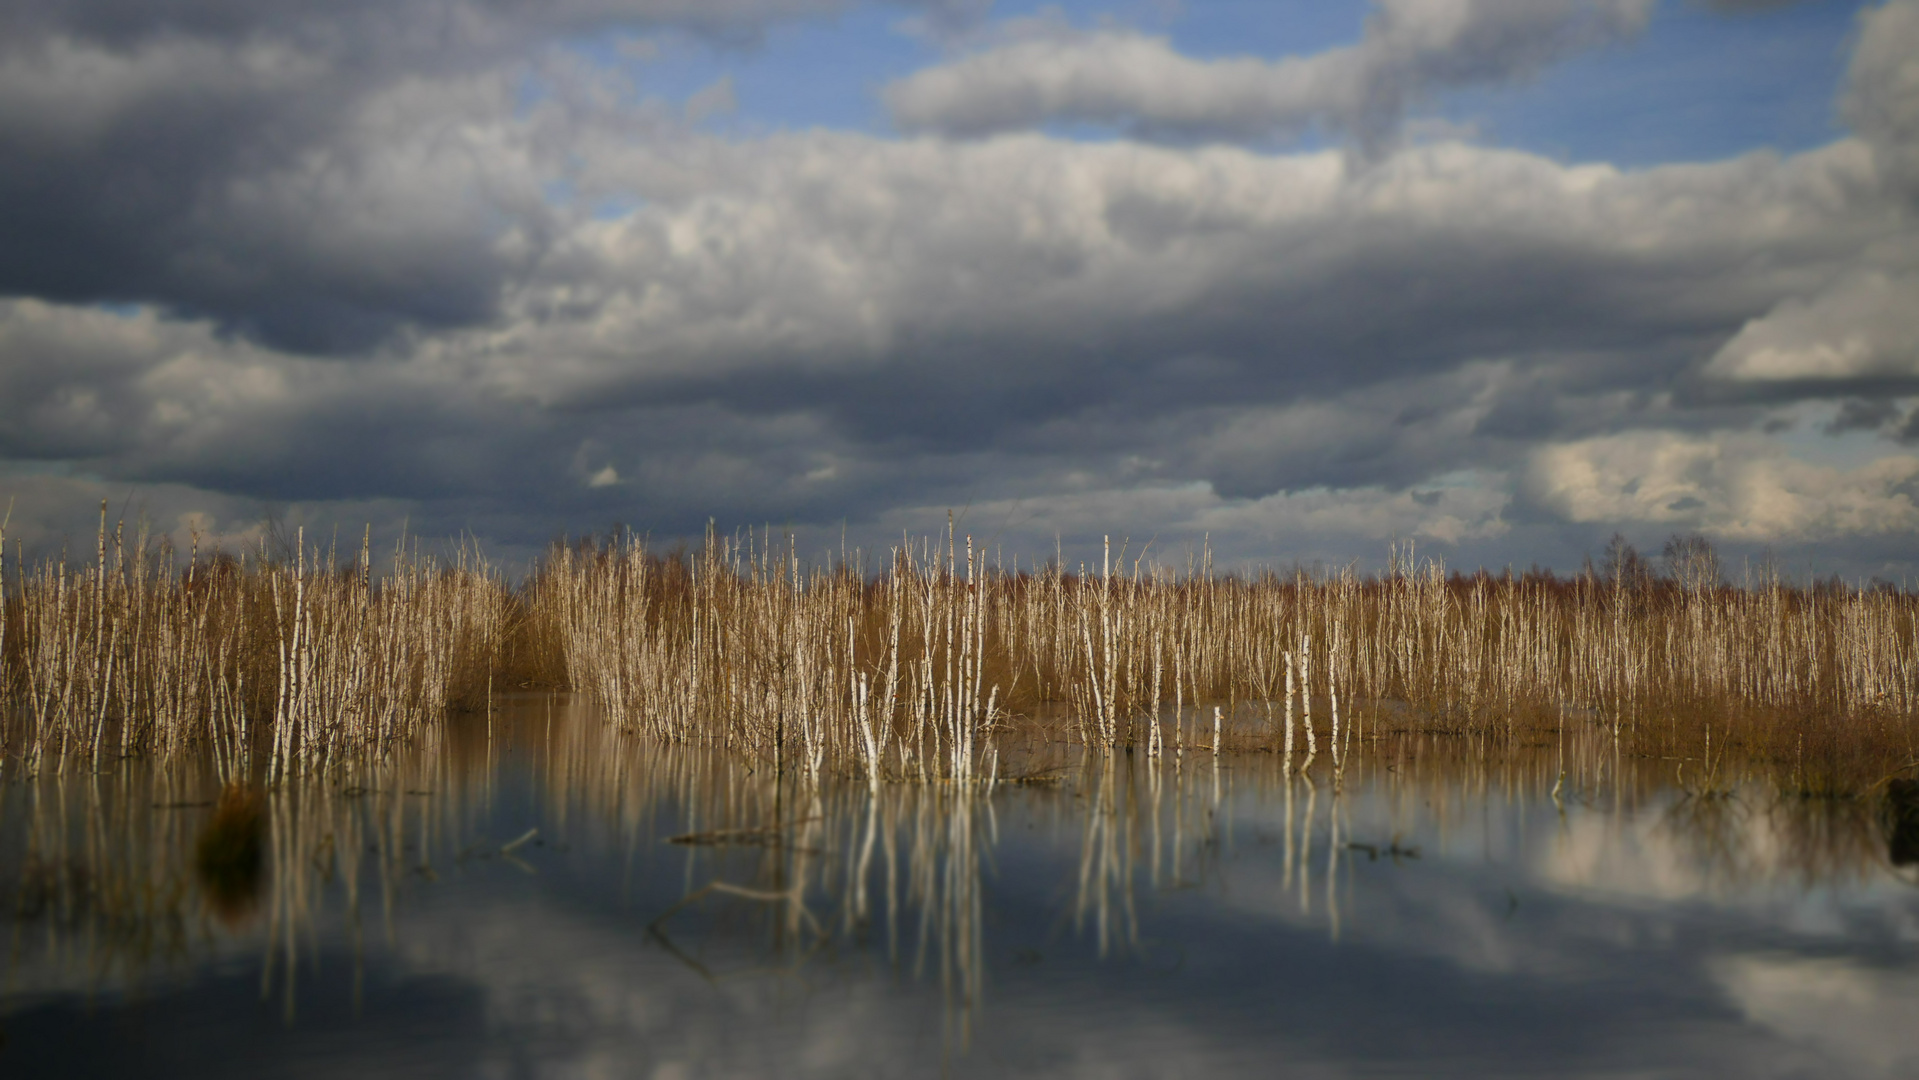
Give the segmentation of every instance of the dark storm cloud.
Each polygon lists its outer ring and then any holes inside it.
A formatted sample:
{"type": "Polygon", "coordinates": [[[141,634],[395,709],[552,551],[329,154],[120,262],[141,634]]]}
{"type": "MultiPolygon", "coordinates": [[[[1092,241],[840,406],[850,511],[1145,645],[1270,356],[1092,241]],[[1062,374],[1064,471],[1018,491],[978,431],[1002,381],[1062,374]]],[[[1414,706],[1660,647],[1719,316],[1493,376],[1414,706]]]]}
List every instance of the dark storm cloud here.
{"type": "Polygon", "coordinates": [[[1902,399],[1889,392],[1886,396],[1870,398],[1851,398],[1843,401],[1835,415],[1822,430],[1829,435],[1842,435],[1859,432],[1875,433],[1905,444],[1919,443],[1919,399],[1911,396],[1902,399]]]}
{"type": "MultiPolygon", "coordinates": [[[[412,505],[420,527],[452,533],[486,521],[511,547],[538,541],[567,522],[602,527],[617,517],[671,534],[697,534],[707,519],[815,519],[900,498],[908,488],[925,495],[959,490],[958,478],[942,484],[937,464],[905,471],[872,469],[829,425],[801,410],[776,416],[686,402],[587,414],[541,410],[476,386],[460,366],[427,359],[348,365],[282,354],[146,311],[124,314],[14,300],[0,305],[0,356],[38,360],[0,365],[0,459],[44,462],[82,471],[97,482],[86,497],[59,500],[66,511],[133,490],[168,490],[163,507],[196,508],[179,488],[219,494],[213,512],[224,519],[277,504],[412,505]]],[[[13,472],[0,489],[48,499],[44,472],[13,472]]]]}
{"type": "MultiPolygon", "coordinates": [[[[151,302],[293,350],[338,353],[365,350],[405,328],[432,330],[481,322],[495,315],[500,292],[535,262],[557,225],[534,147],[491,139],[539,83],[541,50],[558,39],[601,31],[676,28],[722,37],[750,36],[770,20],[837,10],[842,0],[448,0],[444,2],[238,3],[222,0],[14,2],[0,4],[0,293],[69,302],[151,302]]],[[[972,7],[948,0],[921,6],[956,20],[972,7]]]]}

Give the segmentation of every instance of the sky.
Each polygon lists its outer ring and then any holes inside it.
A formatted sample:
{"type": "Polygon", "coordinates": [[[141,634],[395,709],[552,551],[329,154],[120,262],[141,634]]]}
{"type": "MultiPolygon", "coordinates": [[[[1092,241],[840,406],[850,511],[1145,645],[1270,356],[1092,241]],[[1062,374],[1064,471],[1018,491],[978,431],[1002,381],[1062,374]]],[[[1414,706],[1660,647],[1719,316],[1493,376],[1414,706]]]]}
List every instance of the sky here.
{"type": "Polygon", "coordinates": [[[1919,0],[1125,0],[1040,4],[1006,0],[0,0],[0,514],[30,556],[90,542],[100,506],[178,542],[246,546],[267,530],[476,539],[501,563],[522,567],[553,539],[631,527],[664,544],[706,529],[791,531],[805,552],[881,548],[947,524],[1012,558],[1098,559],[1102,542],[1177,564],[1206,544],[1220,565],[1381,565],[1396,542],[1459,567],[1576,569],[1618,532],[1653,554],[1674,533],[1704,533],[1737,570],[1767,559],[1789,574],[1919,581],[1919,0]]]}

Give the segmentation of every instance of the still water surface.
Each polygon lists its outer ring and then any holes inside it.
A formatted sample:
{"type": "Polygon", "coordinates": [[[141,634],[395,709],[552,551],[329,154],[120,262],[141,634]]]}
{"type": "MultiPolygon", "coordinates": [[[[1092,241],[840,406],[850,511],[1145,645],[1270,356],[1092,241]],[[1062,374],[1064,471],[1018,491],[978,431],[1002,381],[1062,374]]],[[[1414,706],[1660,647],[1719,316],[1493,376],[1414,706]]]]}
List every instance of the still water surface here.
{"type": "Polygon", "coordinates": [[[1887,858],[1887,830],[1874,803],[1782,800],[1757,780],[1708,798],[1672,786],[1671,764],[1614,759],[1604,738],[1493,756],[1461,740],[1408,740],[1289,784],[1270,755],[1087,756],[1059,747],[1009,748],[1006,769],[1024,778],[975,794],[942,785],[778,782],[770,766],[709,749],[658,746],[608,732],[583,708],[540,700],[460,724],[400,761],[222,806],[210,771],[194,763],[10,783],[0,790],[0,886],[6,887],[6,961],[0,972],[0,1076],[401,1076],[1376,1075],[1919,1076],[1919,887],[1887,858]]]}

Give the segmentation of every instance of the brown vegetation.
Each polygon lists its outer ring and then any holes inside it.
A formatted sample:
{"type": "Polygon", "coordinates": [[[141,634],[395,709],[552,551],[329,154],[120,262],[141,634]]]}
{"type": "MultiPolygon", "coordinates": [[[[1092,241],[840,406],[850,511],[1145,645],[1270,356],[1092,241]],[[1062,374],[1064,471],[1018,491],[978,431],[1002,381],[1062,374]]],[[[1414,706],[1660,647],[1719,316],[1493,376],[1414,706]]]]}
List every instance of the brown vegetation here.
{"type": "Polygon", "coordinates": [[[1447,576],[1440,564],[1397,557],[1386,576],[1217,576],[1203,557],[1183,573],[1139,561],[1075,574],[1056,564],[1029,572],[990,563],[969,541],[896,547],[878,576],[859,566],[805,570],[792,550],[712,537],[695,557],[659,559],[637,540],[558,550],[526,589],[532,631],[559,635],[569,683],[599,700],[611,722],[669,739],[712,741],[796,760],[811,772],[831,763],[872,776],[971,778],[996,771],[998,735],[1043,717],[1081,744],[1159,752],[1269,748],[1304,769],[1325,753],[1337,769],[1354,744],[1388,731],[1443,731],[1523,744],[1573,725],[1602,726],[1638,756],[1673,758],[1685,784],[1710,785],[1728,754],[1771,762],[1795,791],[1852,789],[1919,760],[1919,596],[1838,586],[1792,587],[1771,574],[1740,589],[1723,585],[1708,544],[1690,537],[1668,546],[1673,572],[1447,576]]]}
{"type": "Polygon", "coordinates": [[[63,559],[28,568],[17,559],[5,584],[0,636],[0,731],[5,754],[30,773],[134,755],[172,756],[191,743],[211,747],[228,782],[243,782],[262,772],[270,782],[412,737],[424,723],[483,694],[500,654],[514,600],[503,579],[474,554],[465,551],[449,566],[400,548],[377,586],[368,544],[348,566],[307,547],[299,533],[289,557],[273,558],[266,552],[204,558],[194,549],[182,564],[167,544],[106,529],[105,510],[93,565],[72,566],[63,559]]]}
{"type": "Polygon", "coordinates": [[[191,742],[212,746],[229,781],[311,772],[407,738],[450,708],[482,708],[497,686],[562,683],[593,698],[610,724],[664,739],[702,742],[871,779],[992,779],[1010,730],[1156,754],[1268,749],[1296,768],[1332,764],[1386,732],[1429,731],[1534,745],[1573,724],[1607,729],[1629,754],[1673,759],[1684,784],[1708,787],[1729,753],[1774,764],[1799,792],[1854,790],[1919,761],[1919,597],[1897,590],[1791,586],[1772,576],[1726,587],[1708,544],[1690,537],[1669,546],[1664,577],[1624,549],[1603,573],[1463,576],[1397,556],[1386,575],[1216,575],[1203,555],[1183,570],[1108,557],[1094,572],[1001,565],[958,535],[896,547],[881,566],[804,567],[790,545],[710,536],[700,551],[659,556],[636,538],[561,546],[517,589],[468,549],[446,564],[400,548],[378,582],[368,544],[346,565],[297,541],[290,555],[177,559],[162,545],[125,541],[103,523],[94,565],[0,566],[5,598],[0,660],[7,713],[5,754],[31,771],[123,755],[169,755],[191,742]]]}

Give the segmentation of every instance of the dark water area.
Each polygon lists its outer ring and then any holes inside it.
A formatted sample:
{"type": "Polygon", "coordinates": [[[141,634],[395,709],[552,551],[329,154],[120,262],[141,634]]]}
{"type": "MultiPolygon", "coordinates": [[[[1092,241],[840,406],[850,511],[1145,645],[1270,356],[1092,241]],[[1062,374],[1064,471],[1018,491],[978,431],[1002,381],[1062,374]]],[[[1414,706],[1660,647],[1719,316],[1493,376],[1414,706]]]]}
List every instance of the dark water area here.
{"type": "Polygon", "coordinates": [[[1759,777],[1724,767],[1710,791],[1678,786],[1673,763],[1622,759],[1599,734],[1515,753],[1434,737],[1388,743],[1290,782],[1270,754],[1088,755],[1060,746],[1009,746],[994,789],[803,778],[717,749],[653,744],[606,730],[583,706],[531,698],[491,718],[467,717],[396,760],[254,796],[223,795],[204,762],[12,781],[0,788],[0,872],[7,950],[0,971],[0,1076],[1111,1076],[1564,1075],[1881,1077],[1919,1075],[1919,898],[1903,785],[1847,801],[1785,798],[1759,777]]]}

